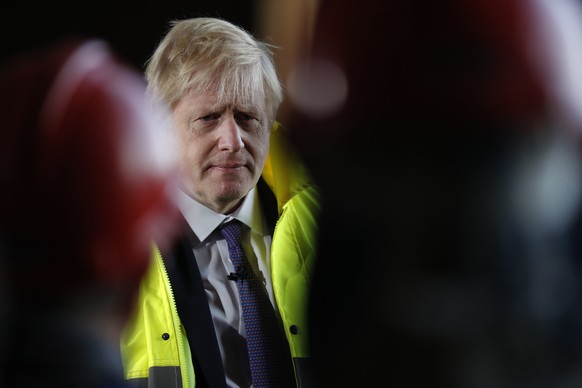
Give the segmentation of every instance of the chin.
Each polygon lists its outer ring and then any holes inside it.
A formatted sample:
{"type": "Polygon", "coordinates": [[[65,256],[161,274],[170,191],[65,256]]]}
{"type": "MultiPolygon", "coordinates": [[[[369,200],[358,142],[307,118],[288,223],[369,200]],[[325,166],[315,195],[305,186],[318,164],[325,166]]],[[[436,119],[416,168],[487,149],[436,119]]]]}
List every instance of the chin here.
{"type": "Polygon", "coordinates": [[[241,200],[250,190],[253,186],[238,184],[232,184],[224,184],[215,192],[216,198],[220,198],[221,202],[235,202],[241,200]]]}

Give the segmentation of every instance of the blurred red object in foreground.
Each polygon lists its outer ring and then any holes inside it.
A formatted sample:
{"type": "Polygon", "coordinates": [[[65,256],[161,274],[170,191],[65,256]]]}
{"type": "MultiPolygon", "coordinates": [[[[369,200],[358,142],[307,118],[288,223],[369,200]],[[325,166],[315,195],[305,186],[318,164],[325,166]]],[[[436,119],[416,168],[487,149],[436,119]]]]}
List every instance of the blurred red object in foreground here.
{"type": "Polygon", "coordinates": [[[82,287],[115,285],[135,289],[148,264],[152,239],[163,245],[172,239],[177,212],[168,195],[174,175],[174,165],[160,120],[154,116],[145,94],[145,84],[137,72],[116,58],[106,43],[98,40],[70,40],[45,49],[25,54],[4,64],[0,72],[0,254],[5,276],[19,292],[28,290],[38,296],[38,289],[45,293],[70,292],[82,287]]]}

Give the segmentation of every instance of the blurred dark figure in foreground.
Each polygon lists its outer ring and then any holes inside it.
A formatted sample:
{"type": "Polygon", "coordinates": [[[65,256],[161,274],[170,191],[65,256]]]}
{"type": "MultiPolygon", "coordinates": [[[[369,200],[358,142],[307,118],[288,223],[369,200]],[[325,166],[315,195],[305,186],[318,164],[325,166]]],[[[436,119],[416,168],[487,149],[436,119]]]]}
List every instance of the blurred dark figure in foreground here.
{"type": "Polygon", "coordinates": [[[324,214],[310,309],[311,344],[321,387],[582,387],[582,245],[581,230],[582,170],[580,140],[582,105],[582,15],[579,1],[557,0],[371,1],[334,0],[321,2],[311,53],[293,72],[288,87],[296,112],[287,122],[321,186],[324,198],[324,214]]]}
{"type": "Polygon", "coordinates": [[[24,54],[3,64],[0,73],[0,387],[115,387],[124,386],[119,351],[119,334],[133,306],[139,281],[148,264],[152,237],[161,242],[172,240],[172,226],[177,213],[167,195],[167,187],[173,179],[174,165],[160,131],[145,99],[145,84],[136,71],[118,60],[105,43],[96,40],[78,41],[70,40],[24,54]]]}

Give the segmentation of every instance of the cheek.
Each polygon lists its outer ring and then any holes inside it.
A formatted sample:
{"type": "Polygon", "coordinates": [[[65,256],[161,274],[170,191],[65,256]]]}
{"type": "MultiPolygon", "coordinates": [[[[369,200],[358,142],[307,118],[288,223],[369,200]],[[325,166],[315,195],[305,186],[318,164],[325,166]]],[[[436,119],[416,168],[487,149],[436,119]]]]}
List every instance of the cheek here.
{"type": "Polygon", "coordinates": [[[254,149],[255,153],[266,153],[268,149],[269,145],[270,137],[270,132],[265,133],[260,131],[256,131],[254,132],[248,132],[246,135],[246,139],[243,135],[243,140],[246,146],[250,148],[254,149]]]}
{"type": "Polygon", "coordinates": [[[180,129],[177,131],[175,149],[179,156],[183,161],[195,161],[196,158],[198,158],[201,151],[204,147],[205,142],[203,138],[194,134],[193,131],[185,129],[180,129]]]}
{"type": "Polygon", "coordinates": [[[183,145],[179,147],[180,152],[178,153],[180,173],[180,180],[182,184],[187,190],[188,192],[192,192],[193,188],[199,185],[201,177],[199,158],[197,152],[183,145]]]}
{"type": "Polygon", "coordinates": [[[195,165],[195,160],[197,157],[197,151],[194,146],[194,142],[190,142],[185,136],[178,135],[175,139],[173,151],[178,159],[182,170],[187,169],[191,170],[195,165]]]}
{"type": "Polygon", "coordinates": [[[258,163],[261,163],[261,169],[267,158],[268,153],[269,149],[269,143],[270,139],[269,135],[262,137],[260,140],[255,143],[256,145],[255,155],[258,163]]]}
{"type": "Polygon", "coordinates": [[[200,145],[192,143],[183,143],[180,147],[180,153],[182,161],[182,165],[186,168],[191,170],[195,169],[199,167],[201,163],[201,158],[200,145]]]}
{"type": "Polygon", "coordinates": [[[175,137],[174,147],[174,151],[180,160],[183,162],[186,157],[188,152],[188,148],[184,138],[184,137],[179,135],[175,137]]]}

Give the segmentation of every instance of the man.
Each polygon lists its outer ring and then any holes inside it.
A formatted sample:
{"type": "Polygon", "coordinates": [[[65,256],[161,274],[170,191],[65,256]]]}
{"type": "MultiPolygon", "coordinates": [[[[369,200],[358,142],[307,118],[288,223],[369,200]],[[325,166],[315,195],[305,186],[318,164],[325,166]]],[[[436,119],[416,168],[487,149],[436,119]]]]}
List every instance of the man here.
{"type": "Polygon", "coordinates": [[[282,98],[282,89],[275,70],[270,48],[239,27],[217,18],[196,18],[174,22],[147,64],[146,76],[150,93],[169,107],[181,165],[181,177],[176,199],[184,219],[184,236],[172,251],[154,248],[152,265],[142,284],[135,320],[128,326],[121,344],[126,377],[146,386],[220,387],[307,386],[305,364],[308,356],[306,322],[307,289],[315,255],[319,194],[285,139],[284,128],[274,120],[282,98]],[[255,339],[266,332],[263,327],[255,329],[247,314],[246,302],[254,297],[247,288],[256,281],[254,275],[261,281],[256,288],[268,292],[270,313],[277,321],[279,332],[270,339],[266,355],[258,359],[270,361],[280,359],[278,381],[267,372],[278,370],[274,365],[257,365],[255,339]],[[232,251],[230,225],[241,225],[245,258],[248,262],[233,264],[240,253],[232,251]],[[277,334],[285,347],[277,351],[277,334]]]}

